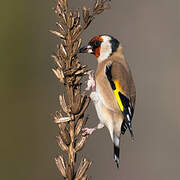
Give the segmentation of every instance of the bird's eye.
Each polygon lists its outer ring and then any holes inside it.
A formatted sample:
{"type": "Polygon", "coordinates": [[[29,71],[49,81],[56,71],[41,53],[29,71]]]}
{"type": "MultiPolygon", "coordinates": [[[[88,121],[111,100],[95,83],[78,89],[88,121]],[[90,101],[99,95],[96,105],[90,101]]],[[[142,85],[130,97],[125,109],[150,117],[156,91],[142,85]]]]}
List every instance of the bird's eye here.
{"type": "Polygon", "coordinates": [[[94,41],[94,45],[95,47],[99,47],[100,45],[100,41],[96,41],[98,40],[94,41]]]}

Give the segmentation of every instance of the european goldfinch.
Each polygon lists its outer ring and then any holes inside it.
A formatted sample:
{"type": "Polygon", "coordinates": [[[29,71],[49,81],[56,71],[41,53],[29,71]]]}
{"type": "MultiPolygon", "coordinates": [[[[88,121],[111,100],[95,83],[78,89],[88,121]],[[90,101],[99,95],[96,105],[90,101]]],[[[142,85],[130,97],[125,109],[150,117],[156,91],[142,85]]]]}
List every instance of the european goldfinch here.
{"type": "Polygon", "coordinates": [[[118,40],[108,35],[99,35],[91,39],[87,46],[80,48],[79,53],[88,53],[93,54],[96,56],[98,63],[97,69],[95,75],[95,84],[92,79],[93,77],[92,71],[89,72],[89,78],[88,85],[87,89],[90,89],[90,83],[92,87],[92,91],[90,96],[95,105],[95,106],[100,123],[94,128],[86,128],[82,131],[84,135],[88,134],[92,134],[93,131],[104,127],[104,125],[108,128],[112,140],[114,144],[114,160],[119,168],[120,141],[120,136],[125,133],[127,128],[129,129],[132,138],[134,137],[132,127],[132,119],[134,112],[135,105],[136,93],[135,87],[131,72],[123,54],[122,47],[118,40]]]}

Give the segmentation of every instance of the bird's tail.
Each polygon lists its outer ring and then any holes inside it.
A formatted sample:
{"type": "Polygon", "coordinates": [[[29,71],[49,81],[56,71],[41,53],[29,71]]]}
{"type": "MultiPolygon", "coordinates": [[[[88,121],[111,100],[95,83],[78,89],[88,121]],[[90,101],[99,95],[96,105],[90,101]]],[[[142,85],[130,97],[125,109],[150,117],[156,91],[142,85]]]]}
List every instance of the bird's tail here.
{"type": "Polygon", "coordinates": [[[117,168],[119,168],[120,160],[120,138],[115,135],[114,138],[114,160],[117,166],[117,168]]]}

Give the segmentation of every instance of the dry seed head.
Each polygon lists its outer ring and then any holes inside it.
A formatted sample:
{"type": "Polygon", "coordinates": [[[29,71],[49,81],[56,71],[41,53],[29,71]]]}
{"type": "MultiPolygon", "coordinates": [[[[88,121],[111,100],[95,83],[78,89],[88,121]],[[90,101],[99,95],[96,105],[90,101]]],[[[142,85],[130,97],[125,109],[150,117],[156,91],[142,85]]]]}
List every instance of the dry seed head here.
{"type": "Polygon", "coordinates": [[[78,41],[78,49],[79,49],[82,43],[82,39],[80,38],[78,41]]]}
{"type": "Polygon", "coordinates": [[[74,17],[72,17],[71,22],[70,28],[73,28],[75,20],[74,17]]]}
{"type": "Polygon", "coordinates": [[[103,0],[99,1],[97,0],[95,4],[94,3],[93,13],[96,15],[102,13],[105,9],[109,9],[110,7],[110,0],[103,0]]]}
{"type": "Polygon", "coordinates": [[[62,64],[61,66],[59,58],[55,55],[50,56],[52,57],[58,66],[62,69],[62,64]]]}
{"type": "Polygon", "coordinates": [[[82,28],[82,27],[83,26],[79,25],[75,28],[74,29],[74,30],[72,34],[74,41],[78,38],[76,36],[81,32],[82,28]]]}
{"type": "Polygon", "coordinates": [[[70,165],[68,165],[67,168],[67,178],[68,180],[72,180],[72,173],[70,165]]]}
{"type": "Polygon", "coordinates": [[[89,10],[85,7],[87,6],[83,6],[82,9],[82,13],[84,22],[87,23],[89,18],[89,10]]]}
{"type": "Polygon", "coordinates": [[[87,180],[88,178],[87,174],[84,176],[83,176],[81,180],[87,180]]]}
{"type": "Polygon", "coordinates": [[[87,136],[81,136],[80,140],[78,141],[75,147],[75,151],[77,152],[81,150],[83,147],[87,139],[87,136]]]}
{"type": "Polygon", "coordinates": [[[65,162],[62,156],[59,155],[56,159],[55,157],[55,161],[57,166],[63,177],[67,177],[66,171],[66,167],[65,162]]]}
{"type": "Polygon", "coordinates": [[[105,10],[103,9],[98,9],[97,11],[96,9],[96,14],[100,14],[105,10]]]}
{"type": "Polygon", "coordinates": [[[57,112],[53,120],[58,124],[59,128],[59,132],[60,136],[57,137],[58,144],[62,150],[67,152],[68,156],[68,164],[65,164],[63,157],[60,156],[55,160],[59,170],[65,179],[87,180],[86,172],[92,162],[89,162],[85,159],[82,160],[76,174],[74,170],[75,162],[75,151],[79,151],[84,146],[87,137],[81,137],[77,143],[75,141],[76,137],[80,134],[82,128],[86,122],[87,118],[84,118],[84,113],[91,99],[82,95],[86,92],[81,92],[81,84],[79,83],[83,75],[86,70],[86,66],[82,66],[79,60],[76,55],[78,50],[81,45],[81,39],[77,40],[81,34],[88,26],[97,14],[101,13],[105,8],[104,3],[109,0],[100,0],[95,3],[94,8],[91,15],[90,12],[85,6],[82,9],[83,22],[80,24],[80,12],[69,10],[67,4],[67,0],[58,0],[57,6],[55,11],[59,16],[59,21],[57,22],[58,32],[52,30],[51,32],[61,38],[62,44],[58,46],[58,51],[57,55],[53,56],[54,59],[57,64],[58,68],[52,70],[61,82],[65,82],[64,84],[67,91],[68,98],[69,100],[67,105],[64,96],[59,96],[60,103],[62,110],[66,113],[68,117],[63,117],[61,113],[57,112]],[[71,121],[68,123],[65,121],[71,121]]]}
{"type": "Polygon", "coordinates": [[[65,39],[65,36],[59,32],[51,30],[48,31],[55,35],[61,38],[61,39],[65,39]]]}
{"type": "Polygon", "coordinates": [[[81,131],[83,127],[86,123],[87,119],[87,117],[82,117],[84,118],[80,118],[77,122],[75,128],[75,135],[78,136],[81,131]]]}
{"type": "Polygon", "coordinates": [[[60,132],[59,132],[64,141],[66,145],[69,145],[70,143],[70,137],[68,132],[67,123],[59,123],[58,125],[60,132]]]}
{"type": "Polygon", "coordinates": [[[67,25],[70,30],[73,26],[74,24],[74,19],[73,15],[71,11],[70,10],[67,16],[67,25]]]}
{"type": "MultiPolygon", "coordinates": [[[[66,36],[66,32],[63,27],[59,22],[56,22],[56,24],[58,28],[58,29],[63,36],[66,36]]],[[[64,38],[63,37],[63,39],[64,39],[64,38]]]]}
{"type": "Polygon", "coordinates": [[[84,67],[83,69],[77,71],[75,74],[76,75],[82,74],[86,71],[84,67]]]}
{"type": "Polygon", "coordinates": [[[62,97],[60,94],[59,98],[60,104],[63,111],[67,114],[69,114],[69,111],[65,100],[64,95],[62,97]]]}
{"type": "Polygon", "coordinates": [[[89,168],[91,164],[92,163],[88,161],[84,158],[83,158],[77,171],[76,175],[75,180],[80,180],[85,174],[88,168],[89,168]]]}
{"type": "Polygon", "coordinates": [[[60,56],[61,56],[65,59],[67,57],[67,53],[65,48],[62,43],[59,48],[59,52],[60,56]]]}
{"type": "Polygon", "coordinates": [[[57,70],[59,73],[59,79],[61,83],[64,83],[64,74],[62,70],[63,69],[58,68],[57,70]]]}
{"type": "Polygon", "coordinates": [[[83,106],[80,112],[80,113],[75,116],[77,119],[79,117],[84,113],[88,106],[90,101],[90,98],[88,97],[89,98],[85,97],[85,99],[83,103],[83,106]]]}
{"type": "Polygon", "coordinates": [[[67,23],[67,21],[66,14],[63,12],[62,11],[60,15],[59,13],[60,21],[60,22],[64,24],[65,26],[67,23]]]}
{"type": "Polygon", "coordinates": [[[78,39],[80,40],[75,41],[73,47],[73,55],[77,54],[78,51],[81,45],[82,41],[82,39],[78,39]]]}
{"type": "Polygon", "coordinates": [[[67,10],[67,1],[65,0],[58,0],[58,5],[61,9],[62,11],[66,12],[67,10]]]}
{"type": "Polygon", "coordinates": [[[96,0],[96,2],[94,4],[93,11],[95,11],[97,9],[99,2],[100,1],[96,0]]]}
{"type": "Polygon", "coordinates": [[[62,151],[63,151],[67,152],[68,150],[68,146],[66,145],[61,137],[62,136],[56,136],[57,142],[62,151]]]}
{"type": "Polygon", "coordinates": [[[80,81],[82,78],[81,76],[76,76],[76,81],[75,79],[74,83],[76,86],[80,81]]]}
{"type": "Polygon", "coordinates": [[[52,70],[56,76],[60,81],[60,82],[64,83],[64,75],[62,70],[60,69],[55,69],[57,70],[53,69],[52,70]]]}
{"type": "Polygon", "coordinates": [[[74,19],[74,27],[78,26],[80,22],[80,15],[79,11],[74,11],[73,15],[74,19]]]}
{"type": "Polygon", "coordinates": [[[73,119],[70,118],[72,117],[63,117],[61,118],[54,118],[54,122],[58,124],[59,123],[67,122],[73,119]]]}
{"type": "Polygon", "coordinates": [[[78,41],[75,41],[73,47],[73,55],[76,54],[76,53],[78,49],[78,41]]]}
{"type": "Polygon", "coordinates": [[[62,13],[62,12],[59,6],[57,4],[55,11],[56,14],[61,15],[62,13]]]}
{"type": "Polygon", "coordinates": [[[63,117],[61,113],[57,111],[56,112],[54,116],[54,122],[56,123],[57,120],[63,117]]]}
{"type": "Polygon", "coordinates": [[[72,113],[75,114],[79,113],[81,106],[81,95],[76,95],[78,96],[74,96],[74,97],[71,108],[72,113]]]}

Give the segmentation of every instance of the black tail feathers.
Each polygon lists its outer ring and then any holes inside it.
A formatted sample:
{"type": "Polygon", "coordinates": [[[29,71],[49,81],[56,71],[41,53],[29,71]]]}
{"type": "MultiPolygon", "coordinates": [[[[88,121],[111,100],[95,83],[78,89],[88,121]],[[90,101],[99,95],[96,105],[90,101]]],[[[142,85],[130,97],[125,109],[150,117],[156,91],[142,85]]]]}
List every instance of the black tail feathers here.
{"type": "Polygon", "coordinates": [[[120,147],[115,145],[114,143],[114,160],[116,164],[117,168],[119,168],[120,158],[120,147]]]}
{"type": "Polygon", "coordinates": [[[132,141],[134,141],[134,134],[132,128],[132,126],[130,125],[128,125],[128,129],[129,129],[132,141]]]}

